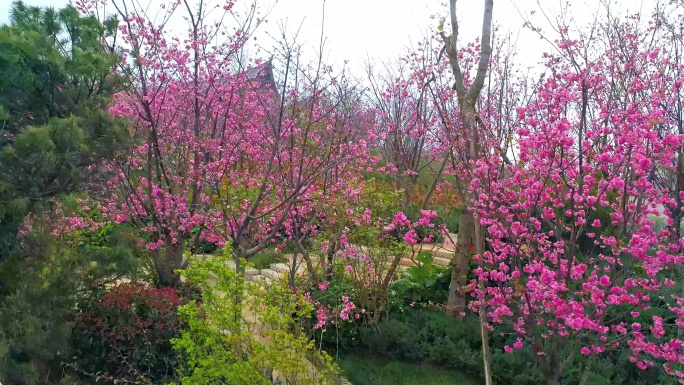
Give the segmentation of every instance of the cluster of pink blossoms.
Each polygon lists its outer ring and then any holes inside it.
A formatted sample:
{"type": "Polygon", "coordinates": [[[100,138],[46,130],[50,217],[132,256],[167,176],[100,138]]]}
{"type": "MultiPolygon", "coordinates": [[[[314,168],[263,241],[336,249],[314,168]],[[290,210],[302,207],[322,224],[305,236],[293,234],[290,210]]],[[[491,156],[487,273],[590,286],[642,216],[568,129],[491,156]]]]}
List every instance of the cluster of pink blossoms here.
{"type": "Polygon", "coordinates": [[[406,231],[403,236],[403,240],[408,244],[412,246],[422,241],[425,242],[431,242],[433,236],[429,236],[421,240],[416,231],[417,227],[422,227],[433,228],[435,224],[431,222],[436,218],[436,212],[433,210],[420,210],[421,214],[421,218],[413,224],[403,212],[398,212],[394,217],[391,223],[383,229],[387,232],[398,230],[406,231]]]}
{"type": "MultiPolygon", "coordinates": [[[[351,319],[358,319],[365,313],[365,309],[361,309],[354,312],[357,307],[347,296],[342,296],[341,300],[342,302],[338,310],[331,309],[317,301],[312,299],[310,293],[308,293],[304,296],[316,307],[316,324],[314,325],[314,329],[324,329],[329,323],[336,325],[342,321],[348,321],[351,319]]],[[[323,282],[318,285],[320,291],[326,291],[329,285],[329,282],[323,282]]]]}

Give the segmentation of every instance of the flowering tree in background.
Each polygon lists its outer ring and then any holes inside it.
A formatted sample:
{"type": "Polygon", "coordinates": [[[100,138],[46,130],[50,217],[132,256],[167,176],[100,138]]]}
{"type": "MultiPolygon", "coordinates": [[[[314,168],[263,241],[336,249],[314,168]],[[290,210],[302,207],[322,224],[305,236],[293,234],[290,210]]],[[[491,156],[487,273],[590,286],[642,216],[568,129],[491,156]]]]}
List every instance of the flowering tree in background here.
{"type": "MultiPolygon", "coordinates": [[[[177,285],[176,270],[183,266],[183,252],[191,235],[222,247],[230,241],[237,260],[251,257],[270,245],[301,231],[301,220],[311,214],[322,195],[345,188],[340,185],[354,180],[354,166],[365,159],[364,112],[353,99],[354,88],[321,63],[310,69],[300,64],[297,46],[283,42],[278,58],[283,70],[276,83],[272,62],[256,63],[250,71],[234,71],[234,58],[261,22],[255,3],[248,13],[239,17],[232,2],[219,6],[201,0],[194,8],[186,2],[162,5],[162,18],[153,19],[133,3],[113,0],[112,4],[123,21],[118,36],[111,36],[112,44],[123,39],[120,49],[129,54],[121,70],[131,83],[128,91],[118,95],[112,113],[130,118],[133,138],[137,145],[125,162],[113,164],[119,175],[108,183],[116,192],[106,207],[107,214],[117,222],[133,221],[148,235],[145,247],[153,253],[160,284],[177,285]],[[173,36],[166,29],[167,22],[181,16],[187,21],[187,34],[182,38],[173,36]],[[230,32],[228,26],[214,21],[230,17],[242,22],[230,32]],[[224,13],[224,17],[209,14],[216,8],[224,13]]],[[[90,12],[99,11],[95,5],[83,3],[82,8],[90,12]]]]}
{"type": "Polygon", "coordinates": [[[418,76],[424,68],[431,66],[434,60],[429,49],[422,48],[422,43],[419,50],[397,60],[395,66],[387,62],[379,71],[369,64],[367,70],[368,79],[371,86],[371,104],[377,111],[377,125],[374,131],[376,142],[380,144],[384,163],[377,170],[389,175],[397,190],[403,190],[402,209],[406,210],[408,206],[422,200],[426,192],[419,180],[421,174],[435,174],[433,170],[436,163],[441,163],[442,154],[437,143],[440,127],[435,115],[430,106],[425,82],[432,81],[425,77],[418,76]]]}
{"type": "MultiPolygon", "coordinates": [[[[231,1],[217,6],[200,0],[193,8],[188,2],[161,4],[161,18],[153,18],[134,2],[111,1],[121,21],[120,30],[109,39],[113,50],[122,50],[125,59],[119,70],[130,82],[127,91],[117,95],[117,102],[111,109],[112,113],[130,118],[132,139],[137,144],[126,161],[112,164],[119,175],[108,182],[116,191],[105,212],[117,222],[130,221],[138,224],[141,230],[149,235],[146,246],[153,254],[159,282],[163,285],[177,285],[177,277],[174,271],[182,266],[184,246],[192,230],[207,223],[209,198],[204,187],[235,160],[240,138],[258,131],[258,119],[250,120],[246,117],[264,115],[264,110],[254,95],[254,89],[248,86],[244,74],[232,74],[229,67],[232,57],[244,44],[260,21],[255,7],[242,19],[238,18],[231,1]],[[221,22],[213,23],[208,14],[217,7],[225,15],[218,20],[233,16],[242,21],[234,31],[221,22]],[[167,30],[167,21],[182,16],[186,22],[185,37],[174,36],[167,30]],[[219,35],[222,43],[215,43],[219,35]]],[[[78,4],[83,12],[99,13],[105,5],[93,2],[78,4]]]]}
{"type": "MultiPolygon", "coordinates": [[[[328,75],[313,77],[323,88],[318,92],[319,96],[307,97],[307,103],[319,103],[314,113],[306,112],[300,120],[305,131],[299,142],[291,140],[289,146],[299,143],[311,143],[300,150],[288,151],[288,156],[296,155],[298,164],[295,168],[302,171],[296,174],[289,172],[279,177],[289,185],[296,184],[297,178],[307,178],[310,185],[309,192],[300,196],[290,209],[280,232],[283,247],[287,241],[301,255],[314,283],[320,279],[315,268],[320,265],[311,260],[311,252],[321,253],[325,267],[330,268],[336,252],[343,246],[341,242],[345,227],[361,208],[349,205],[361,191],[364,184],[362,170],[367,169],[372,163],[367,142],[372,135],[372,114],[359,103],[360,91],[356,85],[343,75],[334,77],[328,75]],[[322,250],[314,239],[324,242],[327,246],[322,250]]],[[[300,78],[310,78],[303,70],[300,78]]]]}

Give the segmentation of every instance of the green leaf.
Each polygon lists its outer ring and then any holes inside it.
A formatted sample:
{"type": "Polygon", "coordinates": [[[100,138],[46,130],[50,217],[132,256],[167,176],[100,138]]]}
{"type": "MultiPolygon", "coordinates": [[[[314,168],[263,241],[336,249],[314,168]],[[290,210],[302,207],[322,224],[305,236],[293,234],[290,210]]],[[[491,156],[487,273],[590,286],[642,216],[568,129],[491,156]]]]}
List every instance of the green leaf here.
{"type": "Polygon", "coordinates": [[[432,264],[434,259],[432,253],[429,251],[423,251],[419,253],[417,258],[418,262],[419,262],[424,265],[430,265],[432,264]]]}
{"type": "Polygon", "coordinates": [[[393,282],[391,285],[391,289],[397,291],[405,291],[409,289],[412,286],[411,281],[405,278],[403,278],[393,282]]]}

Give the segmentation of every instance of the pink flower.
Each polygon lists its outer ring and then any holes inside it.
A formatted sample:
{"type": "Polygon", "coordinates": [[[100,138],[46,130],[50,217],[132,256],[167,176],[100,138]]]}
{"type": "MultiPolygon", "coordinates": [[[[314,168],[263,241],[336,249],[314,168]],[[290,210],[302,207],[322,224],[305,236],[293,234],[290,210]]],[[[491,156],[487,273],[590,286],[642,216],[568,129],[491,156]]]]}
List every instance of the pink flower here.
{"type": "Polygon", "coordinates": [[[327,321],[327,316],[323,309],[320,307],[317,311],[317,322],[314,326],[314,329],[318,329],[322,328],[326,325],[327,321]]]}
{"type": "Polygon", "coordinates": [[[319,290],[324,291],[328,288],[329,284],[329,282],[322,282],[324,283],[319,283],[318,286],[319,290]]]}
{"type": "Polygon", "coordinates": [[[403,238],[405,242],[409,244],[410,245],[414,245],[418,243],[419,239],[417,234],[415,230],[411,229],[410,231],[405,234],[403,238]]]}
{"type": "Polygon", "coordinates": [[[393,220],[393,224],[398,225],[410,226],[410,222],[406,216],[403,212],[398,212],[395,216],[393,220]]]}
{"type": "Polygon", "coordinates": [[[591,351],[588,347],[584,347],[581,349],[581,353],[584,355],[588,355],[592,352],[591,351]]]}
{"type": "Polygon", "coordinates": [[[340,318],[345,321],[349,319],[349,315],[350,313],[355,307],[354,303],[350,302],[348,302],[344,299],[349,299],[347,297],[343,297],[343,300],[345,303],[342,310],[340,312],[340,318]]]}
{"type": "Polygon", "coordinates": [[[516,341],[513,346],[516,349],[521,349],[523,345],[522,343],[522,339],[519,337],[516,341]]]}

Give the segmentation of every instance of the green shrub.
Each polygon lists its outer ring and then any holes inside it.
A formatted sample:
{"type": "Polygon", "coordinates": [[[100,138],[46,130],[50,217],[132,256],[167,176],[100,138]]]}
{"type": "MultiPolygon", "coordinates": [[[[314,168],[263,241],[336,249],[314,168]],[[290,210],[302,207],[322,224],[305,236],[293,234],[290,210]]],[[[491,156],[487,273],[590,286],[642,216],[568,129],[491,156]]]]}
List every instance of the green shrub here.
{"type": "Polygon", "coordinates": [[[541,372],[537,367],[533,354],[529,349],[525,348],[518,350],[513,353],[506,353],[502,348],[493,347],[491,353],[491,358],[493,379],[496,384],[507,385],[542,385],[546,383],[541,372]]]}
{"type": "Polygon", "coordinates": [[[331,359],[324,352],[320,352],[296,320],[305,318],[312,311],[312,305],[302,295],[294,294],[284,281],[266,287],[255,282],[248,282],[225,263],[228,257],[219,255],[211,259],[193,259],[188,269],[182,272],[189,282],[202,289],[202,300],[182,305],[179,310],[182,318],[188,325],[172,343],[179,355],[178,375],[180,384],[220,384],[243,385],[270,384],[274,368],[290,383],[305,385],[323,384],[336,369],[331,359]]]}
{"type": "Polygon", "coordinates": [[[259,269],[270,269],[270,264],[275,263],[281,262],[283,258],[279,258],[272,249],[267,249],[262,252],[254,255],[255,256],[250,257],[249,262],[254,265],[254,268],[259,269]]]}
{"type": "Polygon", "coordinates": [[[40,384],[47,382],[59,382],[61,375],[60,363],[70,355],[69,337],[75,304],[75,292],[78,288],[78,275],[60,262],[54,262],[44,256],[23,258],[11,258],[0,264],[0,282],[4,282],[0,288],[0,381],[5,385],[40,384]],[[46,266],[50,269],[48,274],[43,271],[46,266]]]}
{"type": "Polygon", "coordinates": [[[447,299],[451,276],[451,268],[437,265],[433,263],[433,255],[428,251],[423,251],[418,256],[417,261],[421,264],[418,266],[414,266],[402,272],[400,279],[392,283],[391,287],[392,303],[403,303],[404,305],[417,304],[429,305],[446,303],[447,299]]]}
{"type": "MultiPolygon", "coordinates": [[[[346,274],[338,272],[337,277],[330,282],[325,290],[314,288],[311,292],[311,299],[315,302],[317,307],[323,309],[328,316],[328,325],[322,329],[314,330],[313,326],[316,322],[315,313],[308,325],[315,339],[331,349],[343,351],[365,346],[363,340],[366,336],[382,333],[384,329],[400,324],[412,329],[411,321],[402,320],[409,314],[424,314],[410,311],[423,306],[431,307],[445,302],[450,279],[450,269],[432,264],[432,255],[426,252],[420,255],[421,266],[412,267],[401,273],[401,279],[391,284],[389,290],[373,284],[365,285],[363,281],[371,281],[371,277],[357,278],[363,275],[363,268],[355,269],[355,265],[351,263],[352,273],[358,280],[353,280],[346,274]],[[348,320],[339,320],[337,315],[343,306],[343,297],[347,297],[357,306],[357,310],[364,309],[362,313],[348,320]]],[[[382,345],[382,340],[376,342],[382,345]]],[[[453,320],[450,316],[445,319],[453,320]]],[[[436,313],[443,313],[437,309],[436,313]]],[[[416,339],[415,343],[422,343],[416,339]]],[[[406,334],[411,334],[410,329],[406,334]]]]}
{"type": "Polygon", "coordinates": [[[414,362],[426,362],[444,367],[457,369],[464,373],[479,374],[482,366],[481,359],[478,322],[474,317],[467,317],[462,320],[457,320],[438,309],[422,309],[417,308],[398,313],[392,314],[389,319],[379,324],[377,330],[367,328],[363,328],[360,332],[363,347],[371,353],[398,360],[414,362]]]}
{"type": "Polygon", "coordinates": [[[76,355],[73,367],[82,375],[94,376],[103,383],[134,382],[147,382],[160,383],[173,379],[176,356],[171,344],[171,339],[180,335],[181,325],[177,312],[180,301],[179,294],[172,288],[157,289],[138,283],[125,283],[117,286],[81,305],[81,311],[77,316],[72,335],[72,345],[76,355]]]}
{"type": "MultiPolygon", "coordinates": [[[[72,362],[71,332],[78,309],[77,305],[92,297],[91,287],[99,287],[120,277],[131,277],[137,273],[141,254],[135,251],[135,233],[124,225],[106,225],[93,230],[86,228],[55,236],[52,231],[59,228],[58,218],[46,214],[32,221],[32,231],[23,235],[22,249],[0,263],[0,340],[0,380],[6,385],[21,384],[58,383],[65,372],[63,365],[72,362]]],[[[91,209],[90,214],[94,217],[100,214],[91,209]]],[[[70,214],[65,207],[64,214],[70,214]]]]}
{"type": "Polygon", "coordinates": [[[186,247],[194,254],[213,254],[217,252],[219,248],[216,244],[200,239],[200,228],[194,228],[190,233],[190,237],[188,240],[186,247]]]}
{"type": "MultiPolygon", "coordinates": [[[[328,333],[332,338],[323,339],[328,350],[344,354],[352,352],[361,351],[394,361],[431,364],[437,367],[457,371],[472,378],[482,378],[482,355],[478,317],[469,312],[464,319],[456,319],[438,308],[402,306],[394,309],[387,319],[372,327],[355,324],[343,324],[337,329],[328,333]]],[[[629,351],[614,351],[598,356],[577,356],[565,369],[562,380],[564,385],[580,385],[584,375],[587,381],[584,385],[628,385],[675,384],[662,370],[652,368],[642,371],[628,360],[629,351]]],[[[492,366],[495,383],[503,385],[542,385],[546,383],[543,373],[538,369],[533,352],[526,346],[511,353],[505,353],[503,345],[512,345],[518,336],[512,330],[508,330],[503,333],[492,334],[490,339],[492,366]]],[[[570,351],[578,352],[580,348],[571,342],[562,348],[568,351],[560,353],[565,358],[570,351]]]]}
{"type": "Polygon", "coordinates": [[[341,367],[344,371],[346,378],[356,385],[395,385],[399,384],[408,385],[473,385],[481,382],[470,381],[457,372],[436,368],[430,365],[394,361],[359,353],[342,356],[339,361],[341,367]]]}
{"type": "MultiPolygon", "coordinates": [[[[379,324],[377,329],[361,328],[359,347],[373,354],[399,361],[414,362],[421,362],[456,371],[474,378],[481,378],[483,369],[479,322],[475,315],[469,314],[462,319],[456,319],[438,308],[428,308],[410,307],[401,312],[391,314],[389,319],[379,324]]],[[[541,374],[537,368],[531,353],[518,351],[514,354],[503,353],[502,346],[492,348],[492,362],[496,383],[510,385],[533,385],[543,383],[541,374]]]]}

